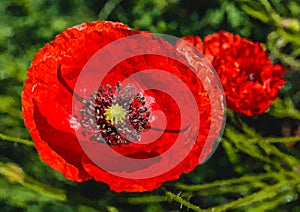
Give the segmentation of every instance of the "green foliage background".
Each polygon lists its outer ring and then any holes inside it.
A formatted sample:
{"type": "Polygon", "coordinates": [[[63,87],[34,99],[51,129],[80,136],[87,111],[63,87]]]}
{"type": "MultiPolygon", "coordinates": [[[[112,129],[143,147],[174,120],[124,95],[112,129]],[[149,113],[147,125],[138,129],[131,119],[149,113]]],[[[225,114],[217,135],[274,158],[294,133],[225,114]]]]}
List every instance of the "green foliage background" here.
{"type": "Polygon", "coordinates": [[[241,211],[300,211],[299,197],[300,191],[300,146],[298,142],[300,133],[296,131],[300,125],[300,60],[300,2],[296,0],[235,0],[231,1],[219,0],[182,1],[178,0],[130,0],[126,1],[118,0],[100,1],[94,0],[50,0],[46,1],[30,0],[0,0],[0,184],[0,211],[107,211],[111,212],[122,211],[203,211],[223,211],[228,210],[241,211]],[[24,126],[21,111],[20,96],[27,69],[36,52],[43,46],[66,28],[87,21],[92,21],[98,19],[124,22],[133,28],[159,33],[164,33],[180,37],[187,35],[196,35],[203,36],[224,29],[255,41],[264,42],[272,60],[285,66],[289,69],[286,75],[287,83],[280,93],[278,100],[261,116],[249,118],[228,111],[228,119],[222,141],[216,152],[208,162],[196,168],[192,173],[182,176],[178,181],[166,183],[154,192],[136,193],[116,193],[109,190],[107,185],[93,181],[78,183],[65,180],[63,176],[45,165],[39,158],[33,146],[28,132],[24,126]]]}

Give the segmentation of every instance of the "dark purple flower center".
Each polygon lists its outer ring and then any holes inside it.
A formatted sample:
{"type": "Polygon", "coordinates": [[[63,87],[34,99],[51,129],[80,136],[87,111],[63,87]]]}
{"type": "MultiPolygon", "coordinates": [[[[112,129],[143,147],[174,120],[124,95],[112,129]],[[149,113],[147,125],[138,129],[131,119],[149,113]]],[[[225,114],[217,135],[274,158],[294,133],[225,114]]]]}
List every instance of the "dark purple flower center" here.
{"type": "Polygon", "coordinates": [[[113,87],[108,84],[104,87],[100,86],[97,92],[95,92],[87,99],[82,100],[83,106],[81,110],[80,109],[81,118],[80,122],[84,129],[83,134],[91,140],[112,145],[124,144],[135,141],[139,141],[141,136],[141,132],[151,128],[149,121],[150,112],[146,105],[145,97],[138,93],[136,87],[129,85],[123,88],[119,82],[117,85],[113,87]]]}

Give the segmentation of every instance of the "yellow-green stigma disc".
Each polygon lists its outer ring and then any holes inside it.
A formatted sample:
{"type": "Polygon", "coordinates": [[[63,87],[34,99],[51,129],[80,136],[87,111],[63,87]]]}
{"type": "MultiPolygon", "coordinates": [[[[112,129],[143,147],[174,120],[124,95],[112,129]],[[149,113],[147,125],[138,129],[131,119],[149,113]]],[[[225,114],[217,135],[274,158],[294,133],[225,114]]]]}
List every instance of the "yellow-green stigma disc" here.
{"type": "Polygon", "coordinates": [[[106,120],[109,121],[114,125],[114,124],[123,123],[126,113],[125,109],[117,104],[111,106],[106,109],[104,115],[106,120]]]}

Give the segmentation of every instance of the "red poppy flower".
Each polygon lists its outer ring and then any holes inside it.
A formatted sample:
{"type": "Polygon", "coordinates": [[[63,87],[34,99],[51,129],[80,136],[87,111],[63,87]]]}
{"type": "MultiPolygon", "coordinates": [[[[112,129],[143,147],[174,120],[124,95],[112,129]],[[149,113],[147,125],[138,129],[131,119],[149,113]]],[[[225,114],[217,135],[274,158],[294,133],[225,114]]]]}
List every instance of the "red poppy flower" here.
{"type": "MultiPolygon", "coordinates": [[[[189,172],[209,155],[213,149],[213,143],[205,147],[205,143],[212,125],[211,118],[211,105],[205,88],[195,72],[182,55],[176,52],[176,48],[162,39],[147,33],[132,30],[123,24],[97,21],[92,23],[85,23],[66,30],[39,51],[34,58],[28,71],[22,96],[22,104],[25,123],[30,132],[40,156],[49,166],[65,175],[68,179],[80,182],[91,179],[107,183],[113,191],[150,191],[160,186],[163,182],[178,179],[181,174],[189,172]],[[143,50],[144,54],[137,54],[121,60],[108,71],[102,79],[98,78],[101,70],[107,68],[107,63],[139,49],[143,50]],[[117,51],[108,50],[105,54],[98,54],[114,41],[128,37],[130,42],[112,45],[117,51]],[[95,72],[86,72],[88,66],[97,68],[95,72]],[[133,35],[144,35],[139,39],[132,39],[133,35]],[[92,85],[94,81],[100,84],[96,89],[92,85]],[[186,91],[190,92],[194,98],[185,95],[186,91]],[[185,103],[180,105],[177,100],[185,103]],[[172,78],[168,74],[174,76],[177,80],[172,78]],[[156,86],[161,86],[159,91],[156,86]],[[134,78],[135,74],[141,74],[134,78]],[[167,151],[173,148],[172,152],[167,151]]],[[[219,130],[213,132],[214,141],[219,135],[219,130]]]]}
{"type": "Polygon", "coordinates": [[[201,52],[202,48],[204,53],[211,62],[220,77],[224,89],[228,107],[234,111],[250,116],[261,114],[266,110],[277,97],[278,92],[283,85],[285,81],[282,79],[285,69],[278,65],[274,65],[270,60],[266,51],[264,51],[260,43],[254,43],[249,40],[225,31],[222,31],[205,37],[204,42],[204,49],[201,39],[196,36],[191,36],[183,38],[197,47],[201,52]]]}

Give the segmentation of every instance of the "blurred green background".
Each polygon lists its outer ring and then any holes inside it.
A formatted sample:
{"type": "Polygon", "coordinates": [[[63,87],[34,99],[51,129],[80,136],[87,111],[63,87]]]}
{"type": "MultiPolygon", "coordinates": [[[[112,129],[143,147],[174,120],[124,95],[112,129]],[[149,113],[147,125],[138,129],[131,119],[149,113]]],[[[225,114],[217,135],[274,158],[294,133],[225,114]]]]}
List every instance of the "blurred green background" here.
{"type": "Polygon", "coordinates": [[[182,1],[178,0],[126,0],[111,0],[107,1],[95,0],[49,0],[45,1],[31,0],[0,0],[0,211],[178,211],[198,211],[205,210],[223,211],[227,210],[240,211],[300,211],[300,150],[299,140],[300,102],[300,2],[296,0],[235,0],[231,1],[215,0],[182,1]],[[223,29],[265,44],[272,60],[287,67],[288,71],[285,77],[288,81],[280,93],[280,98],[261,116],[249,118],[228,111],[228,120],[221,144],[209,161],[198,167],[191,173],[183,176],[177,181],[168,183],[153,192],[135,193],[116,193],[109,190],[107,185],[93,181],[78,183],[65,180],[63,176],[45,165],[40,159],[30,140],[29,134],[24,126],[21,111],[20,97],[27,69],[37,51],[66,28],[88,21],[103,20],[120,21],[135,29],[168,34],[179,37],[190,35],[198,35],[202,38],[206,35],[223,29]]]}

